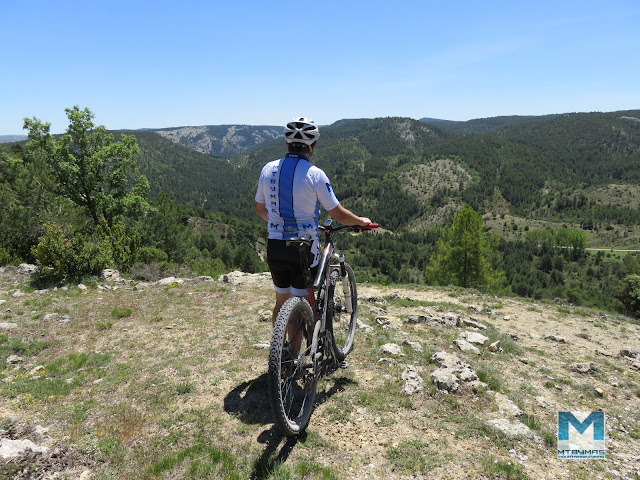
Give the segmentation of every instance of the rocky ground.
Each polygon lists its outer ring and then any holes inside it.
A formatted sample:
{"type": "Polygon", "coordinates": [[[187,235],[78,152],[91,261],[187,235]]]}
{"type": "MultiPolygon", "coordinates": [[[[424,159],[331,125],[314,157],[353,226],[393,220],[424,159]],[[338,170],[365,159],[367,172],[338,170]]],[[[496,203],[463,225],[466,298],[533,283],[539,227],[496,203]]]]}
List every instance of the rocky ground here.
{"type": "Polygon", "coordinates": [[[482,296],[463,290],[359,285],[359,326],[349,368],[330,373],[320,381],[316,407],[306,436],[295,441],[282,438],[274,429],[265,390],[272,294],[268,275],[230,274],[219,279],[167,279],[152,283],[131,282],[110,271],[90,284],[37,291],[28,285],[28,268],[3,267],[0,272],[0,478],[162,478],[455,479],[478,478],[547,479],[640,478],[640,325],[633,319],[564,304],[482,296]],[[600,411],[606,414],[606,460],[558,460],[556,438],[558,411],[600,411]]]}

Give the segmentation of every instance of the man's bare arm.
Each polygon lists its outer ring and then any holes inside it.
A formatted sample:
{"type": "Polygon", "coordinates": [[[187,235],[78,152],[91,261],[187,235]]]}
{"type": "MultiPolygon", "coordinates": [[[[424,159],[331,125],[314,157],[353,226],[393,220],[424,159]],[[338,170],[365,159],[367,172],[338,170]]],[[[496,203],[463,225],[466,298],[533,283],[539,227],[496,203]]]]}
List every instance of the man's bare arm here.
{"type": "Polygon", "coordinates": [[[256,214],[266,221],[268,221],[268,212],[265,204],[264,203],[256,202],[256,214]]]}
{"type": "Polygon", "coordinates": [[[367,225],[371,223],[371,219],[364,217],[360,217],[354,214],[350,211],[340,205],[332,209],[327,212],[338,222],[344,225],[357,225],[362,226],[367,225]]]}

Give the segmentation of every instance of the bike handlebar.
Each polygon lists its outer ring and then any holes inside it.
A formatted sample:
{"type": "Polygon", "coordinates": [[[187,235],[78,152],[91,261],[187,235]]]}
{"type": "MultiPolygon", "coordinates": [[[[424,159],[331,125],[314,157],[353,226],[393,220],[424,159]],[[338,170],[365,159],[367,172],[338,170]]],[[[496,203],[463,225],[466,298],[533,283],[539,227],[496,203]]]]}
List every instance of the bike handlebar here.
{"type": "Polygon", "coordinates": [[[326,232],[333,232],[338,231],[344,229],[350,229],[356,232],[369,231],[377,228],[380,226],[376,223],[370,223],[364,226],[356,225],[345,225],[331,226],[327,227],[320,225],[319,229],[326,232]]]}

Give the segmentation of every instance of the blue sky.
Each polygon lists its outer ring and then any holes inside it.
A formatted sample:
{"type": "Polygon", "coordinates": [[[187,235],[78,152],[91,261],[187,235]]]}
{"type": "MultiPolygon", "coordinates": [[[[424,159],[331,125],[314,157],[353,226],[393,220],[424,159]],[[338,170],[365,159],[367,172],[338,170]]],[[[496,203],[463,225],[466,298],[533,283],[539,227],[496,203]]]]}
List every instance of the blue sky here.
{"type": "Polygon", "coordinates": [[[421,1],[333,0],[305,2],[259,1],[91,1],[1,0],[0,134],[22,134],[23,117],[37,117],[52,124],[52,132],[61,133],[68,124],[63,110],[76,104],[94,111],[96,123],[111,129],[230,124],[280,125],[297,115],[307,115],[323,125],[340,119],[389,116],[428,117],[457,120],[506,115],[538,115],[556,113],[640,109],[640,4],[639,0],[567,1],[421,1]]]}

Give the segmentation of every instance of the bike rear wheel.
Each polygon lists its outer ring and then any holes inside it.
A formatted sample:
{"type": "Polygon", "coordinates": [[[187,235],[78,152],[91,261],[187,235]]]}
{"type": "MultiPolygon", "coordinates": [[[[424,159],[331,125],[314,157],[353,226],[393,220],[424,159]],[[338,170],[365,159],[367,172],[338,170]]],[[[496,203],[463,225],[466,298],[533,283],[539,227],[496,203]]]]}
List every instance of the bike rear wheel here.
{"type": "Polygon", "coordinates": [[[341,362],[351,350],[355,334],[357,318],[357,290],[355,276],[353,270],[345,261],[344,266],[346,275],[343,282],[340,273],[341,265],[333,265],[331,268],[328,291],[328,329],[332,331],[334,351],[337,360],[341,362]]]}
{"type": "Polygon", "coordinates": [[[296,436],[306,428],[313,410],[317,379],[317,364],[313,340],[314,314],[307,300],[300,297],[292,297],[283,304],[275,323],[270,348],[268,377],[269,381],[269,398],[277,427],[287,436],[296,436]]]}

